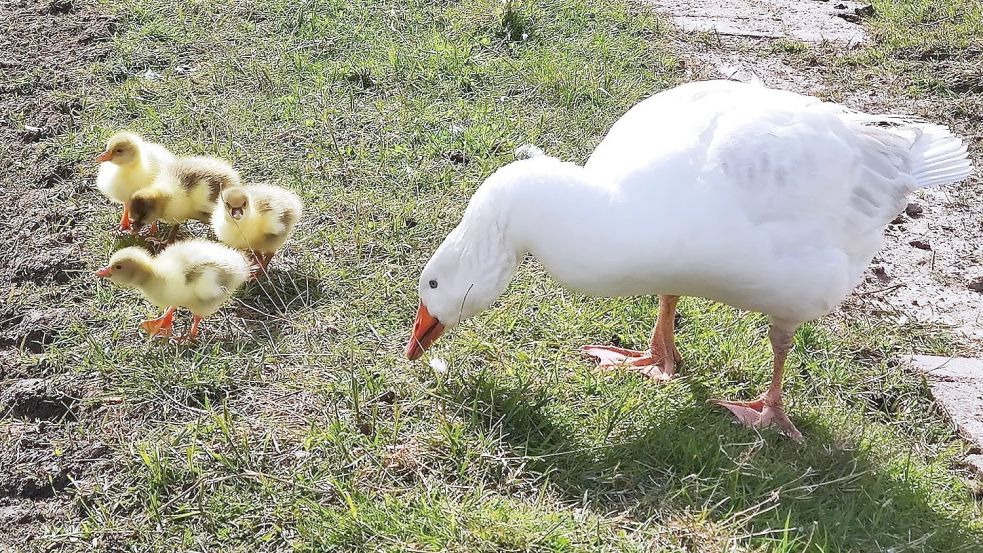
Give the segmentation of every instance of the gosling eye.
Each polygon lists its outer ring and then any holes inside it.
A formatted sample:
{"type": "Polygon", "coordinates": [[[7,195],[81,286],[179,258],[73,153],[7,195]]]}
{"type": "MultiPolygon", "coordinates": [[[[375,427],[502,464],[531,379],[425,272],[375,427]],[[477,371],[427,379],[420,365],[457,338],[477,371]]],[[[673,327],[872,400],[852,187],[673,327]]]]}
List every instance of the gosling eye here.
{"type": "Polygon", "coordinates": [[[113,268],[116,270],[122,270],[123,268],[122,264],[118,264],[113,268]]]}
{"type": "Polygon", "coordinates": [[[124,149],[121,147],[119,147],[115,149],[115,153],[119,154],[122,153],[123,153],[124,149]]]}
{"type": "Polygon", "coordinates": [[[438,283],[437,280],[433,279],[432,278],[429,282],[429,286],[431,289],[435,289],[438,287],[438,283]]]}

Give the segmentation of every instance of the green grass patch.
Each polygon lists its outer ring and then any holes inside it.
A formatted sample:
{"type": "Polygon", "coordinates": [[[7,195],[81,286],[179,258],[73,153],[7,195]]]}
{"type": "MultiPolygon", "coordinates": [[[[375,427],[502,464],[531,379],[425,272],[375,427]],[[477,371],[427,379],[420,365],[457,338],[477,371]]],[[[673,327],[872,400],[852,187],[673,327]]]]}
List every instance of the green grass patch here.
{"type": "Polygon", "coordinates": [[[881,87],[916,98],[933,95],[955,100],[972,97],[978,100],[983,90],[983,4],[975,0],[940,1],[936,0],[877,0],[871,3],[875,14],[864,22],[875,43],[872,47],[860,50],[839,60],[843,67],[841,77],[850,83],[876,83],[881,87]]]}

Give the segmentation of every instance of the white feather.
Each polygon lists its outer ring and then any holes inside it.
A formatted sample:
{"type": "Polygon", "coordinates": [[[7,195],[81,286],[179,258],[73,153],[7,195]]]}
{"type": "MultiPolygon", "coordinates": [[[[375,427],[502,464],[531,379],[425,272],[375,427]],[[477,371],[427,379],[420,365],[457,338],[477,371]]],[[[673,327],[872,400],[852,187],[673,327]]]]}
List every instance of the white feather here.
{"type": "Polygon", "coordinates": [[[907,193],[917,188],[956,182],[972,172],[964,146],[943,127],[863,114],[807,96],[734,81],[708,81],[679,86],[641,102],[617,121],[583,167],[544,156],[515,162],[492,174],[474,195],[461,222],[434,255],[420,279],[421,299],[431,314],[448,327],[488,307],[506,287],[520,258],[530,251],[557,280],[571,289],[599,296],[666,294],[704,297],[771,316],[772,320],[788,328],[828,313],[849,293],[881,244],[883,228],[905,206],[907,193]]]}

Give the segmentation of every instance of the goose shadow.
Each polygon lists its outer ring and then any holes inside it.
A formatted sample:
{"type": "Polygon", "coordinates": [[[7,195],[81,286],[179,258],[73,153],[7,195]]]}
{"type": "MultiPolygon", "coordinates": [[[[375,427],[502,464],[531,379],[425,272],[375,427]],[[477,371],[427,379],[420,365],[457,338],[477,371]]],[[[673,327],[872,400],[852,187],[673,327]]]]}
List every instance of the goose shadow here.
{"type": "Polygon", "coordinates": [[[735,528],[754,549],[772,540],[795,546],[793,550],[899,550],[980,551],[983,546],[983,532],[971,522],[940,509],[930,491],[907,479],[908,469],[877,462],[862,436],[844,439],[816,426],[802,426],[806,440],[799,444],[768,431],[759,439],[753,431],[734,425],[725,413],[705,403],[706,391],[696,382],[688,382],[698,401],[671,407],[673,413],[644,420],[632,435],[619,435],[598,447],[590,447],[577,437],[584,434],[575,421],[558,423],[543,412],[553,400],[545,391],[507,386],[481,375],[447,385],[445,400],[472,407],[471,422],[487,432],[493,426],[525,461],[527,469],[539,475],[564,497],[601,513],[622,512],[639,524],[662,521],[703,512],[715,523],[735,528]]]}

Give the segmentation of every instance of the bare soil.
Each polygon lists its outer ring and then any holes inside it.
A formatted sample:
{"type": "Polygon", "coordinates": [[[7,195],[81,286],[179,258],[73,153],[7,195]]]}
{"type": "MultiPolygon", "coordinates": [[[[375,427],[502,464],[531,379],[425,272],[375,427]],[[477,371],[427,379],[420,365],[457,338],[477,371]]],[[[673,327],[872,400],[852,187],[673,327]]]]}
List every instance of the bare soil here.
{"type": "Polygon", "coordinates": [[[865,5],[847,0],[653,0],[649,0],[657,9],[672,16],[675,23],[684,31],[707,31],[718,35],[767,38],[792,38],[808,42],[833,42],[845,45],[852,45],[865,42],[866,38],[863,28],[857,25],[865,12],[865,5]]]}
{"type": "Polygon", "coordinates": [[[86,212],[78,197],[87,190],[76,170],[79,160],[60,159],[55,143],[73,128],[83,105],[79,92],[86,77],[83,68],[105,55],[116,23],[80,0],[0,0],[0,193],[4,210],[0,222],[0,455],[0,547],[27,548],[36,537],[75,516],[81,490],[108,466],[108,451],[88,428],[103,414],[98,401],[98,378],[70,374],[68,368],[51,364],[42,352],[67,326],[84,319],[85,311],[74,307],[84,266],[80,252],[81,235],[76,225],[86,212]]]}

